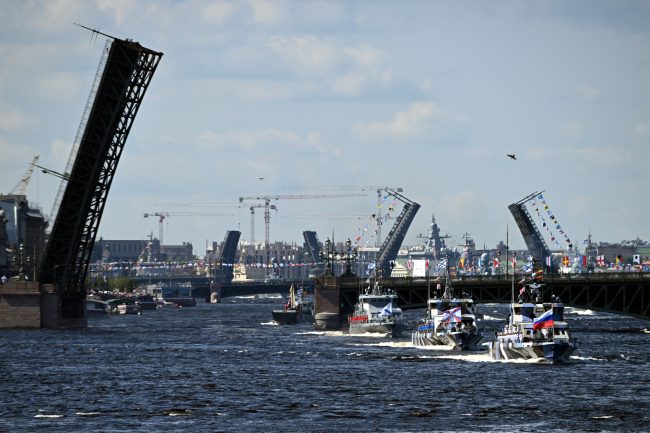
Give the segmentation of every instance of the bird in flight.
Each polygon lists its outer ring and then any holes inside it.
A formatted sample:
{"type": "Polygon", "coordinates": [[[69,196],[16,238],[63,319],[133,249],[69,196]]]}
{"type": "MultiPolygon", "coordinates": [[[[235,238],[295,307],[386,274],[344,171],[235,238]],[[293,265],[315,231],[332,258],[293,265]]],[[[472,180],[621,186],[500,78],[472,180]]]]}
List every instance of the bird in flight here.
{"type": "Polygon", "coordinates": [[[261,181],[265,180],[264,179],[264,177],[259,177],[258,179],[261,181]]]}
{"type": "Polygon", "coordinates": [[[517,159],[515,155],[516,154],[507,154],[508,157],[514,160],[518,160],[517,159]]]}

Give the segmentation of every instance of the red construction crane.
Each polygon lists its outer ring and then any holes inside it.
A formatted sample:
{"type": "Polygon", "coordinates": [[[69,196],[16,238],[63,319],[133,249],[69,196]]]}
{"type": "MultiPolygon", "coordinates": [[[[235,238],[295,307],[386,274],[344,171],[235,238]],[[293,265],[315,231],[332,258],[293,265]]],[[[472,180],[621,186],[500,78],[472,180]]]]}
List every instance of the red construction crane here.
{"type": "Polygon", "coordinates": [[[150,213],[144,213],[144,218],[152,217],[155,216],[159,217],[159,239],[161,246],[163,243],[163,223],[166,218],[170,216],[233,216],[233,214],[210,213],[200,212],[154,212],[150,213]]]}

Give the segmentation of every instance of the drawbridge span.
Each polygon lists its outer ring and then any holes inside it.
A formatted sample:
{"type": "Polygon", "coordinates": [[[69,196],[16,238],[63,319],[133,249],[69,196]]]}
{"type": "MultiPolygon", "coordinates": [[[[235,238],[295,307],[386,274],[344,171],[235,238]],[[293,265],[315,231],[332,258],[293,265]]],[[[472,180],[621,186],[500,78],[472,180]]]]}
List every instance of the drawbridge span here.
{"type": "Polygon", "coordinates": [[[87,108],[85,128],[77,144],[78,148],[59,206],[38,275],[39,282],[51,286],[58,304],[53,307],[59,313],[43,326],[85,326],[85,303],[86,295],[85,282],[91,252],[109,191],[121,154],[139,108],[162,54],[130,40],[113,39],[104,51],[104,69],[97,72],[94,99],[91,106],[87,108]]]}

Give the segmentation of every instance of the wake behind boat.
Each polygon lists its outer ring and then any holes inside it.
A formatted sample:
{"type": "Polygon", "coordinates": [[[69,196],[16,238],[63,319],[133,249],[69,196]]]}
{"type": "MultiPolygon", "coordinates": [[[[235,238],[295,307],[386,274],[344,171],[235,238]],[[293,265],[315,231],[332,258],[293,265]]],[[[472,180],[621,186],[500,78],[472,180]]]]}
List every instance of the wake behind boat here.
{"type": "Polygon", "coordinates": [[[405,328],[405,325],[402,320],[402,311],[397,305],[397,295],[382,290],[377,281],[372,291],[368,288],[364,294],[360,294],[358,302],[352,315],[348,318],[349,326],[349,334],[356,334],[375,333],[384,334],[389,337],[400,337],[405,328]]]}
{"type": "Polygon", "coordinates": [[[510,304],[509,316],[504,330],[496,335],[496,340],[489,343],[488,347],[491,357],[496,360],[529,359],[537,359],[551,364],[564,363],[577,348],[577,339],[570,336],[568,324],[564,319],[564,306],[559,299],[552,296],[550,302],[544,302],[542,290],[543,285],[534,280],[542,275],[535,273],[529,282],[521,281],[524,285],[520,291],[519,302],[510,304]]]}

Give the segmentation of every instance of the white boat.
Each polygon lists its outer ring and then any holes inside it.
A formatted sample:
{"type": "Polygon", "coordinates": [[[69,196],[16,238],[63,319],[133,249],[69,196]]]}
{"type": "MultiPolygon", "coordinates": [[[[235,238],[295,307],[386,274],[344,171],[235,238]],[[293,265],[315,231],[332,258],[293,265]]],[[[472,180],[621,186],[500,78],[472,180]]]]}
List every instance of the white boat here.
{"type": "Polygon", "coordinates": [[[196,300],[193,294],[193,288],[190,282],[180,283],[170,283],[171,284],[155,285],[148,285],[146,289],[146,293],[152,295],[157,302],[159,306],[164,306],[169,304],[181,307],[192,307],[196,306],[196,300]]]}
{"type": "Polygon", "coordinates": [[[456,350],[478,350],[483,337],[477,326],[476,319],[476,307],[473,300],[468,295],[458,298],[452,297],[453,289],[447,272],[445,291],[442,296],[428,299],[425,317],[417,325],[416,329],[411,335],[412,344],[417,347],[441,345],[449,346],[456,350]]]}
{"type": "Polygon", "coordinates": [[[577,348],[577,339],[570,335],[569,327],[564,318],[564,306],[559,299],[552,297],[550,302],[543,302],[542,284],[533,283],[523,286],[518,303],[510,303],[509,314],[504,330],[496,335],[496,340],[489,343],[488,347],[491,357],[496,360],[534,359],[553,364],[564,363],[577,348]]]}
{"type": "Polygon", "coordinates": [[[349,329],[349,334],[359,334],[374,333],[383,334],[388,337],[399,337],[406,327],[402,319],[402,311],[397,305],[398,298],[396,294],[382,290],[378,283],[376,283],[372,291],[368,288],[365,293],[359,295],[359,299],[352,315],[348,317],[349,329]]]}
{"type": "Polygon", "coordinates": [[[412,344],[417,347],[441,345],[449,346],[457,350],[476,350],[480,348],[479,344],[483,337],[476,325],[476,308],[471,298],[457,298],[442,299],[434,298],[428,300],[427,316],[417,324],[416,330],[411,335],[412,344]]]}
{"type": "Polygon", "coordinates": [[[141,312],[141,307],[139,303],[135,302],[133,303],[122,303],[117,305],[117,314],[123,315],[128,314],[140,314],[141,312]]]}

